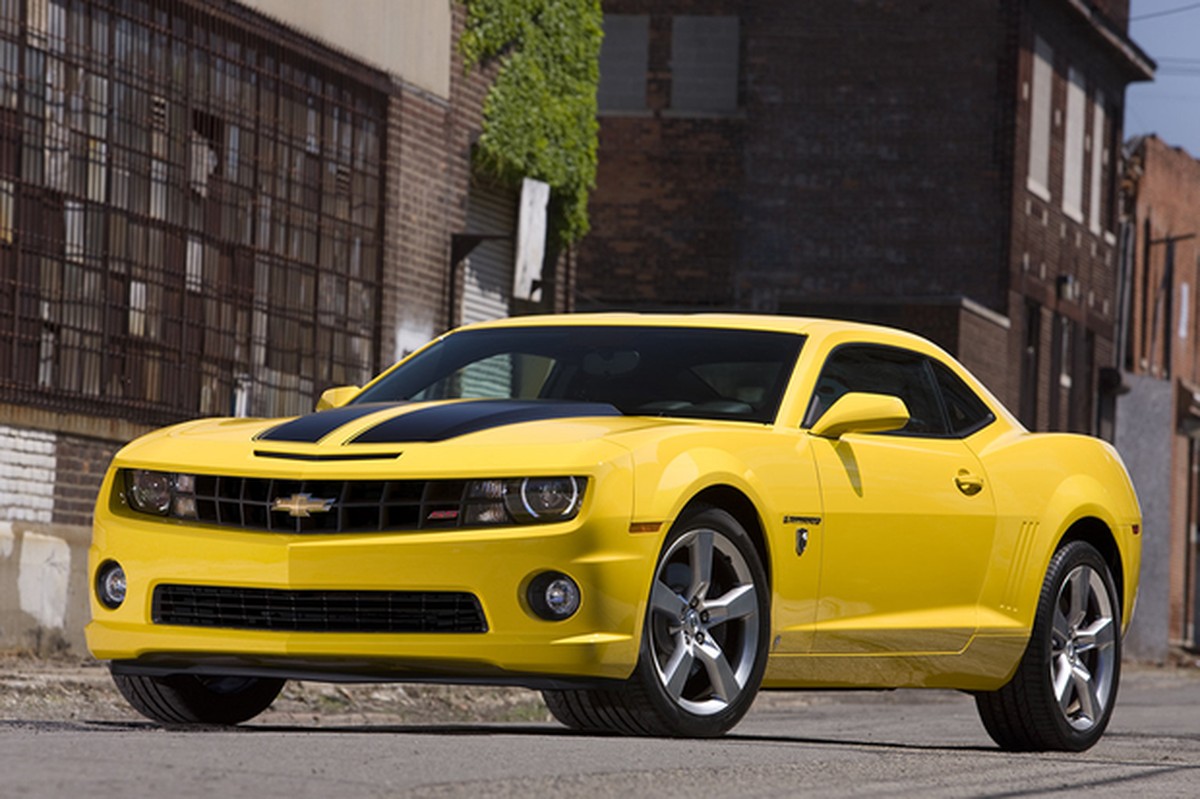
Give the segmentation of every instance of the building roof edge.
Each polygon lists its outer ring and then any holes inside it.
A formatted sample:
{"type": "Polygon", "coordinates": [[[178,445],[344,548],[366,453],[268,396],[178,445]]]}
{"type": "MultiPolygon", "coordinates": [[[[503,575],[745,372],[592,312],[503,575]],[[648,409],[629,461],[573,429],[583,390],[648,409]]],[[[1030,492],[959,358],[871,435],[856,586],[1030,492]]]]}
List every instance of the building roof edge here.
{"type": "Polygon", "coordinates": [[[1067,6],[1080,15],[1093,31],[1098,36],[1113,50],[1123,58],[1125,70],[1135,76],[1134,81],[1146,81],[1153,80],[1157,66],[1156,62],[1148,55],[1122,30],[1106,15],[1088,0],[1066,0],[1067,6]]]}

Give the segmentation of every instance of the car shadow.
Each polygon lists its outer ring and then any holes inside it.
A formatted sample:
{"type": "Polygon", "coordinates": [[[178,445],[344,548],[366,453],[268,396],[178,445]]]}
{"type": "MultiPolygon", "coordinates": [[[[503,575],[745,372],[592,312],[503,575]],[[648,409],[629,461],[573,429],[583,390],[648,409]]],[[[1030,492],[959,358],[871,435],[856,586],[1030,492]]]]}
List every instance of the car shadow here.
{"type": "MultiPolygon", "coordinates": [[[[578,739],[640,740],[615,733],[601,733],[572,730],[553,723],[535,724],[504,723],[412,724],[348,724],[309,726],[300,724],[184,725],[168,725],[136,720],[36,720],[0,719],[0,731],[78,732],[113,733],[148,732],[182,732],[199,735],[219,733],[249,735],[407,735],[472,738],[512,737],[578,739]]],[[[1001,757],[1034,758],[1044,761],[1057,761],[1079,765],[1090,763],[1144,767],[1147,763],[1081,753],[1044,752],[1016,753],[983,744],[934,744],[792,735],[733,733],[707,741],[715,744],[793,746],[921,753],[988,753],[1001,757]]],[[[1162,737],[1112,731],[1105,738],[1162,737]]],[[[689,746],[703,745],[706,741],[694,739],[678,739],[689,746]]],[[[1169,737],[1197,740],[1195,734],[1169,737]]],[[[1200,765],[1189,765],[1184,770],[1200,770],[1200,765]]]]}
{"type": "MultiPolygon", "coordinates": [[[[93,731],[128,732],[151,731],[184,732],[194,734],[230,733],[239,734],[331,735],[338,734],[373,735],[411,735],[457,737],[530,737],[585,738],[620,740],[631,738],[620,734],[572,730],[552,723],[538,724],[497,723],[425,724],[378,724],[374,723],[322,725],[252,723],[237,725],[174,725],[143,721],[85,719],[47,721],[0,719],[0,729],[35,729],[43,731],[93,731]]],[[[849,747],[899,750],[968,752],[975,751],[1000,751],[993,747],[965,744],[937,745],[806,736],[766,735],[736,733],[709,740],[718,743],[793,745],[849,747]]],[[[704,743],[693,739],[686,739],[689,744],[704,743]]]]}

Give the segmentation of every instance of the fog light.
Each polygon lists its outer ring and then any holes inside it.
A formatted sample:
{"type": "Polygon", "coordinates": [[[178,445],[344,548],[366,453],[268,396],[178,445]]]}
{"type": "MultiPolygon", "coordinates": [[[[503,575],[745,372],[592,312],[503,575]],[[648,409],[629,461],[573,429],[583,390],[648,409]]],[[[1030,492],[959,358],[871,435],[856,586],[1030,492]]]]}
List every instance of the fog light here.
{"type": "Polygon", "coordinates": [[[544,619],[554,621],[563,620],[573,615],[581,605],[581,592],[577,583],[567,575],[557,572],[544,572],[533,579],[528,590],[529,605],[537,615],[544,619]]]}
{"type": "Polygon", "coordinates": [[[126,576],[121,566],[115,562],[110,561],[103,564],[97,572],[96,589],[98,599],[106,608],[115,609],[123,603],[127,592],[126,576]]]}

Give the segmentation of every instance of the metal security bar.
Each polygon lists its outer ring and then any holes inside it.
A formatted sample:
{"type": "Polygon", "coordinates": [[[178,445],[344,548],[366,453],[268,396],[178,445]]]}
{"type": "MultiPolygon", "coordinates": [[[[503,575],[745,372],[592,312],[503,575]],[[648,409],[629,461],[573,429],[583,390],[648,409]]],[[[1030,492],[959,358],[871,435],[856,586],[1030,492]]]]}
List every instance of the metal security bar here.
{"type": "Polygon", "coordinates": [[[0,0],[0,400],[153,423],[209,414],[288,415],[311,409],[316,393],[330,385],[362,382],[378,369],[378,325],[382,236],[383,156],[387,98],[374,75],[229,3],[196,3],[162,0],[0,0]]]}

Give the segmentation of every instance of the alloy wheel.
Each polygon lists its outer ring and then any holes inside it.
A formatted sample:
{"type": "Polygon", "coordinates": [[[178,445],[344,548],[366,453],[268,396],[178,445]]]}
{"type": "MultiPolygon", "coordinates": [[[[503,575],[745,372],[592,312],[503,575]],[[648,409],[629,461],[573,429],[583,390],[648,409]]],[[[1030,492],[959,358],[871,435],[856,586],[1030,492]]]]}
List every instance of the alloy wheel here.
{"type": "Polygon", "coordinates": [[[759,597],[751,569],[735,544],[720,531],[698,527],[679,537],[661,559],[650,596],[650,646],[658,679],[670,699],[685,711],[706,716],[722,712],[741,695],[753,673],[759,641],[759,597]]]}
{"type": "Polygon", "coordinates": [[[1100,574],[1086,564],[1073,569],[1061,584],[1055,604],[1051,637],[1050,679],[1059,707],[1068,723],[1075,729],[1081,731],[1091,729],[1103,715],[1111,697],[1115,662],[1116,622],[1110,597],[1100,574]]]}

